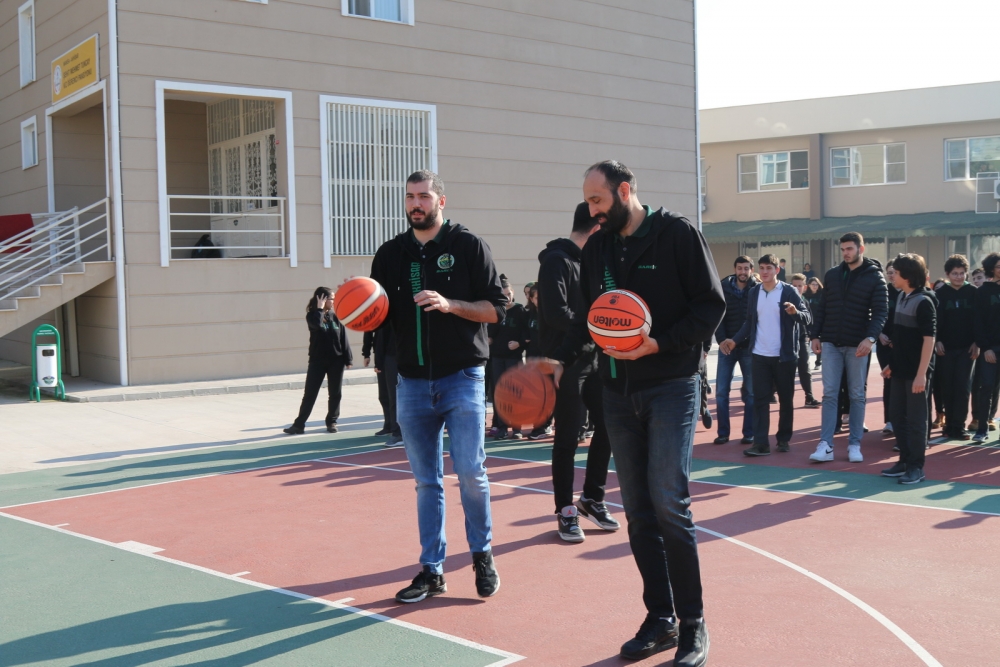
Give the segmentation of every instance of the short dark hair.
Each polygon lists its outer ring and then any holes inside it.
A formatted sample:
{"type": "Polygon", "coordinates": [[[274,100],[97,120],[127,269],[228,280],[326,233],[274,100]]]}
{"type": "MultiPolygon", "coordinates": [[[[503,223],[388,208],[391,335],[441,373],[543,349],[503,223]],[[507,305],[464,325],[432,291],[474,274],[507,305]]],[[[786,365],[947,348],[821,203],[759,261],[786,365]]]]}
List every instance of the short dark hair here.
{"type": "Polygon", "coordinates": [[[857,232],[848,232],[840,237],[839,242],[840,244],[853,242],[860,248],[864,243],[863,237],[861,233],[857,232]]]}
{"type": "Polygon", "coordinates": [[[781,258],[779,261],[779,263],[786,263],[787,260],[785,258],[781,258]]]}
{"type": "Polygon", "coordinates": [[[509,280],[505,274],[499,274],[499,278],[502,288],[506,289],[510,287],[510,283],[509,280]]]}
{"type": "Polygon", "coordinates": [[[606,160],[594,164],[586,170],[584,177],[595,171],[600,172],[605,178],[609,187],[614,192],[616,192],[623,181],[629,183],[632,193],[637,192],[637,182],[634,174],[630,169],[620,162],[616,160],[606,160]]]}
{"type": "Polygon", "coordinates": [[[805,275],[800,273],[796,273],[790,276],[790,280],[794,281],[795,280],[800,280],[804,282],[805,284],[806,279],[805,275]]]}
{"type": "Polygon", "coordinates": [[[907,281],[912,288],[917,289],[925,286],[928,279],[928,273],[926,263],[923,257],[915,253],[900,253],[893,260],[893,265],[896,271],[903,279],[907,281]]]}
{"type": "Polygon", "coordinates": [[[423,169],[412,173],[407,179],[406,183],[413,183],[430,182],[432,191],[439,196],[444,195],[445,191],[444,184],[439,175],[427,169],[423,169]]]}
{"type": "Polygon", "coordinates": [[[776,256],[772,254],[766,254],[759,258],[758,262],[758,266],[764,264],[768,264],[777,268],[778,264],[778,260],[776,256]]]}
{"type": "Polygon", "coordinates": [[[982,261],[982,267],[987,277],[992,279],[994,276],[996,264],[1000,261],[1000,253],[994,252],[985,256],[982,261]]]}
{"type": "Polygon", "coordinates": [[[982,267],[974,269],[971,273],[971,276],[974,276],[978,274],[984,274],[985,276],[985,272],[982,267]]]}
{"type": "Polygon", "coordinates": [[[743,255],[738,256],[734,262],[734,268],[739,264],[746,263],[750,265],[752,269],[754,265],[753,260],[747,256],[743,255]]]}
{"type": "Polygon", "coordinates": [[[944,266],[945,275],[950,274],[950,272],[957,268],[964,268],[967,273],[970,267],[967,258],[960,254],[956,254],[949,257],[944,266]]]}
{"type": "Polygon", "coordinates": [[[585,202],[581,202],[575,209],[572,230],[573,233],[582,233],[591,231],[595,225],[600,224],[590,215],[589,204],[585,202]]]}

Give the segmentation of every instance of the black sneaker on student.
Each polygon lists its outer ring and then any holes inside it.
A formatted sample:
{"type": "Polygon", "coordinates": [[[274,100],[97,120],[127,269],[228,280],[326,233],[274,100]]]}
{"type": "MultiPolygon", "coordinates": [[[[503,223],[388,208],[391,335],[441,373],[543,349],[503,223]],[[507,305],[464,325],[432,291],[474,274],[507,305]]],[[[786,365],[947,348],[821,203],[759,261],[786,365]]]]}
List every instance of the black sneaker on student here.
{"type": "Polygon", "coordinates": [[[509,432],[507,428],[502,428],[497,431],[497,433],[493,436],[494,440],[504,440],[509,438],[509,432]]]}
{"type": "Polygon", "coordinates": [[[585,539],[585,535],[579,524],[579,511],[576,506],[571,505],[563,508],[557,515],[558,527],[558,534],[561,539],[568,542],[583,542],[585,539]]]}
{"type": "Polygon", "coordinates": [[[906,471],[906,465],[902,462],[897,462],[891,467],[880,472],[881,476],[893,478],[902,477],[906,471]]]}
{"type": "Polygon", "coordinates": [[[332,424],[327,424],[326,428],[327,432],[332,433],[337,433],[338,429],[336,423],[330,423],[332,424]]]}
{"type": "Polygon", "coordinates": [[[703,425],[707,429],[711,429],[713,423],[713,419],[710,411],[706,407],[703,411],[701,416],[703,425]]]}
{"type": "Polygon", "coordinates": [[[708,632],[703,618],[696,619],[681,619],[679,630],[678,647],[673,663],[675,667],[704,667],[707,662],[710,641],[708,632]]]}
{"type": "Polygon", "coordinates": [[[283,428],[283,432],[290,435],[299,435],[304,433],[304,428],[296,426],[294,424],[284,429],[283,428]]]}
{"type": "Polygon", "coordinates": [[[391,431],[390,429],[384,426],[383,428],[375,432],[374,436],[379,436],[388,435],[391,431]]]}
{"type": "Polygon", "coordinates": [[[750,457],[756,457],[767,456],[771,454],[770,446],[766,444],[758,445],[756,444],[751,447],[743,451],[744,455],[750,457]]]}
{"type": "Polygon", "coordinates": [[[494,595],[498,592],[500,585],[500,579],[496,569],[491,550],[485,552],[473,552],[473,568],[475,572],[475,581],[477,592],[480,597],[490,597],[494,595]]]}
{"type": "Polygon", "coordinates": [[[811,396],[807,397],[804,404],[806,408],[820,408],[822,405],[821,401],[818,400],[811,396]]]}
{"type": "Polygon", "coordinates": [[[546,437],[550,434],[548,429],[544,428],[535,428],[528,434],[527,438],[533,441],[542,439],[546,437]]]}
{"type": "Polygon", "coordinates": [[[395,597],[396,601],[402,603],[414,603],[419,602],[427,598],[447,592],[447,587],[443,575],[432,574],[426,565],[407,588],[400,590],[395,597]]]}
{"type": "Polygon", "coordinates": [[[620,529],[620,523],[610,514],[605,503],[591,500],[581,496],[576,504],[579,514],[588,519],[604,530],[609,531],[616,531],[620,529]]]}
{"type": "Polygon", "coordinates": [[[747,437],[743,437],[740,442],[740,444],[745,445],[752,445],[754,441],[752,437],[748,436],[747,437]]]}
{"type": "Polygon", "coordinates": [[[677,629],[673,618],[662,618],[648,613],[634,638],[623,644],[620,650],[620,657],[629,660],[641,660],[668,649],[672,648],[677,645],[677,629]]]}
{"type": "Polygon", "coordinates": [[[914,468],[906,471],[903,475],[898,478],[898,483],[908,485],[922,482],[925,478],[922,468],[914,468]]]}
{"type": "Polygon", "coordinates": [[[780,441],[780,439],[777,443],[777,451],[780,453],[786,453],[790,452],[790,443],[787,441],[780,441]]]}

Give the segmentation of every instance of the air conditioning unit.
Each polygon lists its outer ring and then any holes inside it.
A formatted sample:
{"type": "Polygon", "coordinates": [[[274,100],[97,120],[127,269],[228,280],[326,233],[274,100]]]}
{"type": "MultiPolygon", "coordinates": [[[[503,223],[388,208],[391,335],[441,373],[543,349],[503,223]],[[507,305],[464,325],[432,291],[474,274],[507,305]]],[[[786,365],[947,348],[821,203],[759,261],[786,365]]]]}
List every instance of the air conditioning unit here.
{"type": "Polygon", "coordinates": [[[1000,179],[998,179],[993,182],[993,195],[995,200],[1000,200],[1000,179]]]}

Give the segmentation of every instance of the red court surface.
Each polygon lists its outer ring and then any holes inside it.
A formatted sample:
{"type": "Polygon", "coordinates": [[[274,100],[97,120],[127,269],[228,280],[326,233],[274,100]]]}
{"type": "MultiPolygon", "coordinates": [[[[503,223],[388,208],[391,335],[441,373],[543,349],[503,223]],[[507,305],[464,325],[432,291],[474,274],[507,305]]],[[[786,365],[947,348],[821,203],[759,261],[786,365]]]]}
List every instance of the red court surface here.
{"type": "MultiPolygon", "coordinates": [[[[625,665],[617,656],[619,645],[634,633],[643,616],[639,579],[623,530],[613,534],[589,529],[584,544],[564,544],[555,535],[549,465],[490,457],[496,558],[503,584],[498,596],[485,601],[476,597],[455,480],[448,481],[448,531],[453,553],[445,565],[449,594],[412,606],[396,606],[391,597],[419,570],[414,485],[402,450],[376,452],[12,508],[8,513],[116,543],[133,541],[163,549],[161,556],[329,600],[355,599],[349,604],[527,657],[526,665],[625,665]]],[[[993,565],[999,518],[917,507],[847,501],[693,482],[695,518],[699,524],[707,619],[712,637],[710,664],[718,666],[887,665],[995,665],[1000,631],[995,605],[1000,596],[1000,580],[993,565]]],[[[609,502],[620,503],[613,473],[609,481],[609,502]]],[[[669,664],[672,651],[639,664],[669,664]]]]}

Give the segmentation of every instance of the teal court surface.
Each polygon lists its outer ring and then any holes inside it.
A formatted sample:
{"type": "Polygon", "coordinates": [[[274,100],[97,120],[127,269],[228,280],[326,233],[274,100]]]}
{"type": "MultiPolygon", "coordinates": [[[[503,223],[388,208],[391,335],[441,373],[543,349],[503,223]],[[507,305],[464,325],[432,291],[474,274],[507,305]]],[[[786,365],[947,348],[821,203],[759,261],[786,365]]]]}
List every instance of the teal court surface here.
{"type": "MultiPolygon", "coordinates": [[[[313,436],[0,475],[0,666],[55,665],[622,665],[616,652],[643,619],[639,580],[625,534],[589,529],[584,544],[565,544],[555,536],[549,465],[551,441],[489,443],[496,558],[502,581],[500,594],[485,601],[476,597],[455,479],[448,479],[448,594],[402,608],[391,598],[419,569],[413,481],[402,449],[385,449],[366,430],[332,436],[313,436]]],[[[892,458],[891,441],[871,432],[865,440],[866,463],[848,464],[838,437],[838,461],[818,467],[806,461],[818,437],[818,411],[797,410],[793,452],[749,461],[738,444],[711,445],[714,434],[699,427],[693,463],[693,510],[698,527],[713,665],[994,665],[1000,648],[1000,623],[995,612],[1000,586],[993,562],[1000,542],[1000,447],[937,444],[928,452],[928,482],[905,488],[876,474],[892,458]]],[[[608,502],[625,523],[614,473],[608,483],[608,502]]],[[[639,664],[670,664],[671,650],[639,664]]]]}

